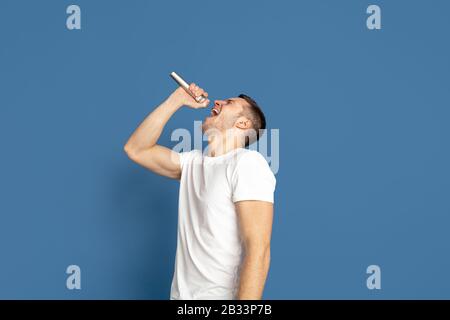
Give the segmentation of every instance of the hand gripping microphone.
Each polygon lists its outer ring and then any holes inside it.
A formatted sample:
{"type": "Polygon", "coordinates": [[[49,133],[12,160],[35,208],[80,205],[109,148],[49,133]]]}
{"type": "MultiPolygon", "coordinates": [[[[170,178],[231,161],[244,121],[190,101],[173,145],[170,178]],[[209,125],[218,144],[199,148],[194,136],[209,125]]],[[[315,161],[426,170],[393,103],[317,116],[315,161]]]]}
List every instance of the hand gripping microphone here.
{"type": "Polygon", "coordinates": [[[191,96],[199,103],[201,103],[205,101],[206,99],[207,98],[202,95],[197,97],[196,98],[193,94],[189,89],[189,86],[187,82],[176,73],[174,72],[173,71],[170,75],[179,85],[180,86],[191,96]]]}

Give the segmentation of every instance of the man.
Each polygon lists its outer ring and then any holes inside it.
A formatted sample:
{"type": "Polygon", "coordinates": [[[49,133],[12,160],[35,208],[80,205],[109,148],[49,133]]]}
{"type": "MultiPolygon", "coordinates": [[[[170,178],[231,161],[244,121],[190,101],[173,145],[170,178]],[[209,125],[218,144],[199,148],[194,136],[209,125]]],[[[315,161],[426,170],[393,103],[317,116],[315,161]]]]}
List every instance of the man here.
{"type": "Polygon", "coordinates": [[[171,289],[171,299],[261,299],[270,262],[270,243],[273,214],[273,196],[276,182],[275,178],[263,156],[256,151],[244,148],[259,138],[260,131],[265,128],[265,117],[261,110],[253,99],[245,95],[224,100],[216,100],[210,116],[203,121],[202,129],[209,141],[206,155],[198,150],[180,153],[156,144],[165,125],[171,116],[184,105],[194,109],[208,107],[208,93],[193,83],[188,87],[195,97],[204,96],[206,101],[199,103],[180,87],[173,92],[165,101],[146,117],[129,139],[124,148],[130,159],[158,174],[180,180],[177,248],[174,274],[171,289]]]}

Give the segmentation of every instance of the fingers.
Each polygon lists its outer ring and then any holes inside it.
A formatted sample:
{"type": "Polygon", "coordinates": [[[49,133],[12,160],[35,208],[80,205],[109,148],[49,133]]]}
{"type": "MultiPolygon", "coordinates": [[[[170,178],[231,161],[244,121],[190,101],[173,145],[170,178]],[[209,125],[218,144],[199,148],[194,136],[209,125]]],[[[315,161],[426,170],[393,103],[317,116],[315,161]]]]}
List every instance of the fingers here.
{"type": "Polygon", "coordinates": [[[206,100],[200,103],[197,103],[197,107],[200,108],[204,108],[208,107],[208,106],[210,102],[210,100],[208,99],[204,99],[206,100]]]}
{"type": "Polygon", "coordinates": [[[205,98],[208,97],[208,93],[194,83],[192,83],[189,85],[189,89],[194,96],[197,97],[202,96],[202,94],[205,98]]]}
{"type": "Polygon", "coordinates": [[[208,97],[208,93],[194,83],[189,84],[189,91],[191,92],[192,96],[196,98],[195,101],[191,101],[190,106],[194,108],[205,108],[209,106],[210,100],[206,98],[208,97]],[[204,101],[200,102],[196,99],[202,96],[205,98],[204,101]]]}

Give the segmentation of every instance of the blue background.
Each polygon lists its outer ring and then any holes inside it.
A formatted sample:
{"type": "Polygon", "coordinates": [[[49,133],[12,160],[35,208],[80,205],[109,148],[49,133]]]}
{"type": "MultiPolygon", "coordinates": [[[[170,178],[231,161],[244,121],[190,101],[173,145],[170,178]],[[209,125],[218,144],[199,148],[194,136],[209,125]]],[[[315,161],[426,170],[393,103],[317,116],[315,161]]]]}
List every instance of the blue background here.
{"type": "MultiPolygon", "coordinates": [[[[277,175],[276,208],[272,245],[272,262],[265,292],[266,299],[355,298],[363,299],[422,298],[450,298],[450,156],[449,147],[450,3],[446,1],[259,1],[123,1],[34,1],[0,0],[0,298],[69,299],[168,299],[172,276],[176,242],[178,182],[159,177],[131,162],[123,151],[123,144],[142,119],[177,86],[167,75],[173,70],[206,88],[212,98],[224,98],[244,92],[254,97],[264,108],[270,128],[280,128],[280,169],[277,175]],[[377,3],[382,9],[382,30],[372,32],[366,28],[366,7],[377,3]],[[74,2],[82,9],[82,31],[66,29],[66,7],[74,2]],[[82,290],[66,289],[66,267],[72,263],[82,267],[82,290]],[[366,267],[374,263],[382,267],[381,291],[366,289],[366,267]]],[[[169,134],[176,128],[193,129],[193,120],[202,120],[208,111],[183,109],[171,119],[160,141],[173,147],[169,134]]]]}

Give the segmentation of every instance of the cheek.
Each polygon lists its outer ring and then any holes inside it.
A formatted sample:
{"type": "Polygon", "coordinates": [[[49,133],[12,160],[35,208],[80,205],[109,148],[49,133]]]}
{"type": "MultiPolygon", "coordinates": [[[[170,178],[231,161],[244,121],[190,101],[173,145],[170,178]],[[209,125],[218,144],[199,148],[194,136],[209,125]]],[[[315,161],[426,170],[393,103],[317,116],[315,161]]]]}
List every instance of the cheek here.
{"type": "Polygon", "coordinates": [[[220,120],[222,124],[223,122],[224,127],[229,128],[233,127],[235,123],[236,119],[235,115],[230,113],[231,114],[227,114],[221,119],[220,120]]]}
{"type": "Polygon", "coordinates": [[[228,121],[233,118],[233,113],[228,110],[221,112],[219,115],[223,121],[228,121]]]}

